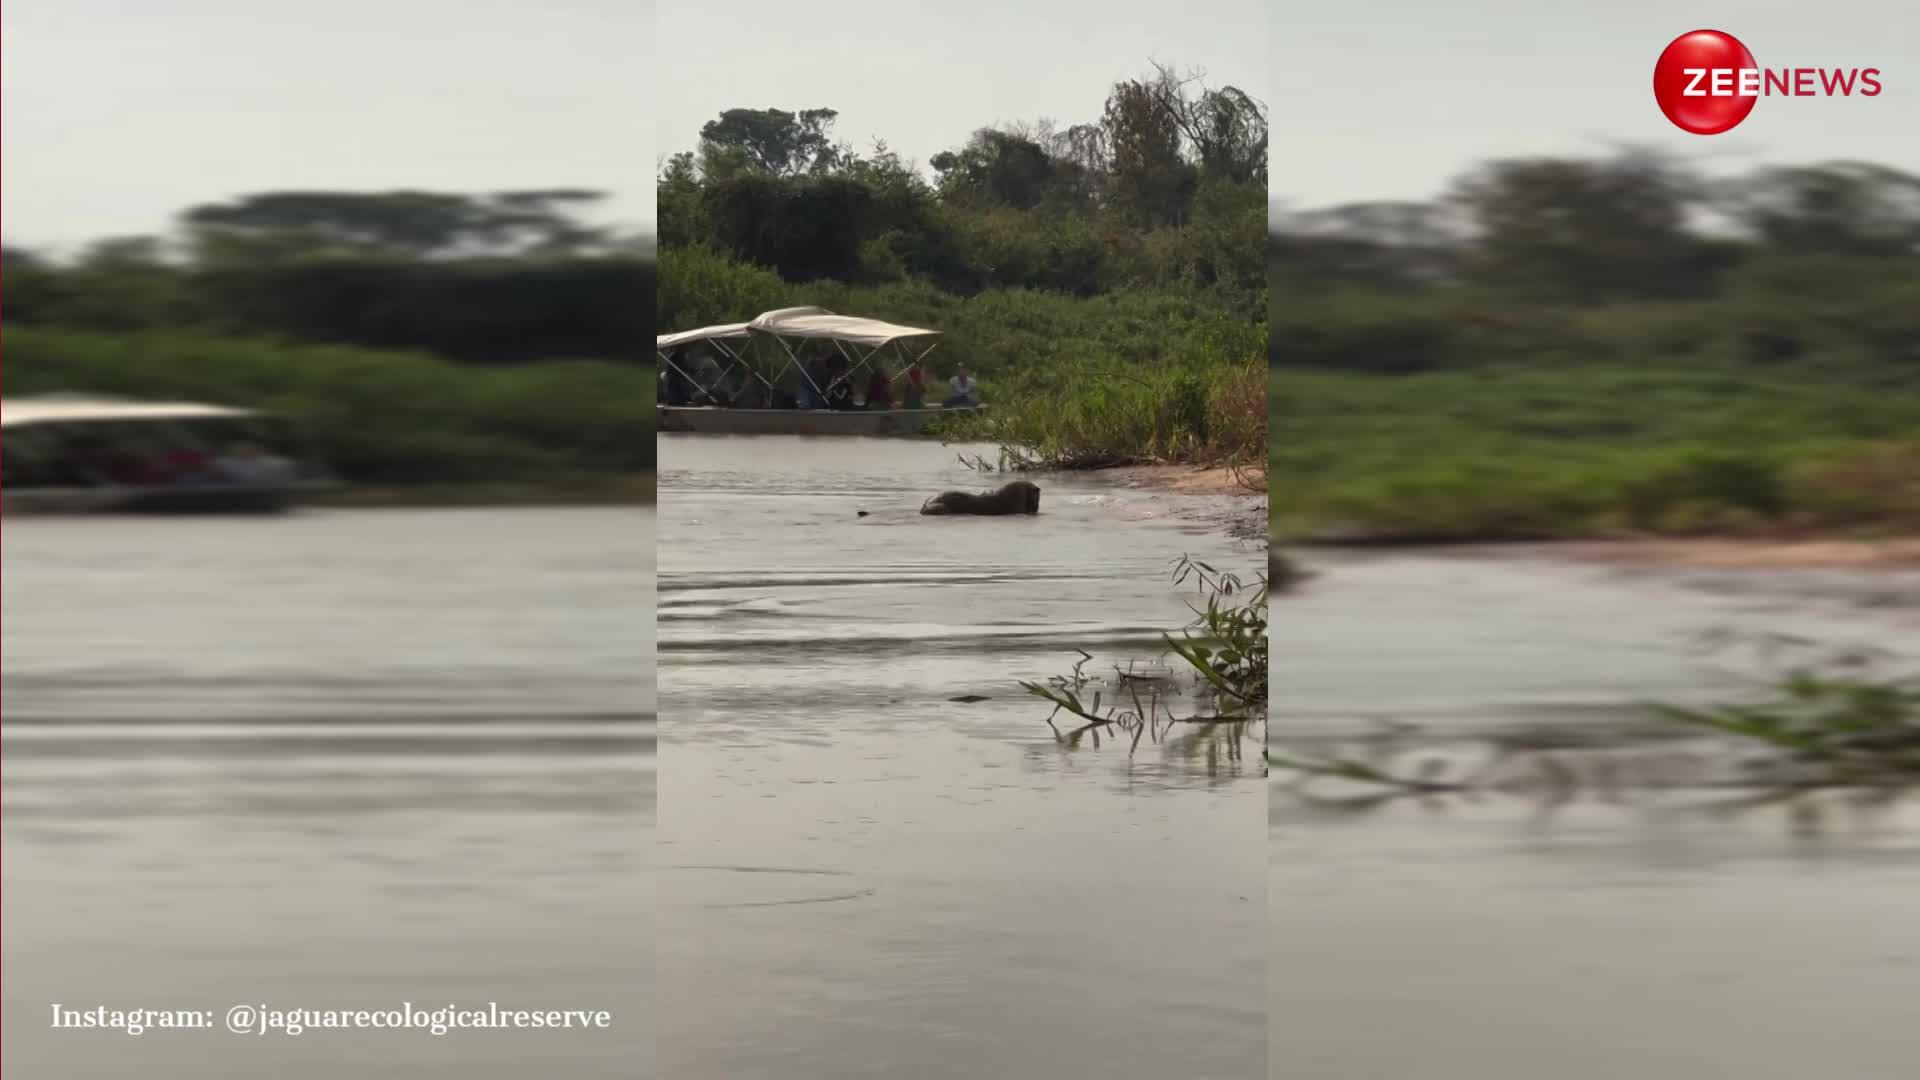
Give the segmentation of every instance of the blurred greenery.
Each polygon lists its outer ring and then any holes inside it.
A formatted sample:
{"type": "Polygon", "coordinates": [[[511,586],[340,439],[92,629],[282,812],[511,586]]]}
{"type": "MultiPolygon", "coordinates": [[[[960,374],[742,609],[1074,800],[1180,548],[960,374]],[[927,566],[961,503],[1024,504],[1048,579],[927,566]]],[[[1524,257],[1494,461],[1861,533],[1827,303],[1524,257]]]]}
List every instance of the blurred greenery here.
{"type": "Polygon", "coordinates": [[[1475,169],[1433,203],[1366,204],[1279,216],[1268,246],[1275,286],[1270,332],[1273,515],[1281,533],[1423,540],[1516,538],[1646,532],[1678,534],[1920,530],[1920,179],[1858,162],[1773,168],[1717,181],[1673,160],[1628,150],[1604,159],[1499,161],[1475,169]]]}
{"type": "Polygon", "coordinates": [[[650,242],[587,224],[580,216],[601,200],[599,192],[557,189],[478,195],[425,192],[269,192],[187,209],[171,235],[108,238],[67,259],[6,247],[9,393],[69,392],[201,400],[281,410],[300,422],[330,466],[348,481],[388,487],[455,486],[503,494],[515,484],[554,490],[616,487],[618,478],[653,469],[651,354],[645,350],[654,267],[650,242]]]}

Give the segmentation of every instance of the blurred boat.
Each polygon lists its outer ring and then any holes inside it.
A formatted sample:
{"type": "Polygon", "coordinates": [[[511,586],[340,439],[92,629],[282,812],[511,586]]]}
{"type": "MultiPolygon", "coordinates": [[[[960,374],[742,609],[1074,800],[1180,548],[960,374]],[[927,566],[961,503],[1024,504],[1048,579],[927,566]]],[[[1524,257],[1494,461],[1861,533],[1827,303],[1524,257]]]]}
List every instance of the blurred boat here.
{"type": "Polygon", "coordinates": [[[303,497],[336,487],[283,419],[267,412],[198,403],[129,401],[121,399],[58,395],[0,400],[0,507],[7,513],[259,513],[285,510],[303,497]]]}

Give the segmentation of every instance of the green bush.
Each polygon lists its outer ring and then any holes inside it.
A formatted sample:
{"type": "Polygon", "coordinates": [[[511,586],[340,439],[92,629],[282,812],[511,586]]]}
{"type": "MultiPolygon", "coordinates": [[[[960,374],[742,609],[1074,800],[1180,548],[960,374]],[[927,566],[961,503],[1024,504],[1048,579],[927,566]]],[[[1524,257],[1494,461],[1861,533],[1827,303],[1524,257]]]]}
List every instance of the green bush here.
{"type": "Polygon", "coordinates": [[[1920,393],[1887,393],[1877,369],[1846,367],[1759,375],[1740,367],[1696,361],[1669,365],[1589,364],[1556,369],[1509,366],[1405,376],[1342,374],[1275,369],[1269,391],[1272,512],[1282,534],[1351,531],[1418,538],[1475,539],[1592,535],[1618,531],[1693,532],[1920,524],[1920,468],[1911,439],[1920,428],[1920,393]]]}

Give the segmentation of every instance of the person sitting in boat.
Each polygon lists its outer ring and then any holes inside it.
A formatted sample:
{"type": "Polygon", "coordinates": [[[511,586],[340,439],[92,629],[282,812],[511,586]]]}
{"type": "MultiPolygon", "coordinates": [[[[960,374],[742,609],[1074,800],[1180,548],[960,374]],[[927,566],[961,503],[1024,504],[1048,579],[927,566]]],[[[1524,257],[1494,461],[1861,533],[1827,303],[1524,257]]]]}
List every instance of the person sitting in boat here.
{"type": "Polygon", "coordinates": [[[947,408],[966,407],[979,405],[979,401],[977,384],[968,374],[965,367],[957,369],[951,381],[953,392],[942,404],[947,408]]]}
{"type": "Polygon", "coordinates": [[[876,365],[870,376],[866,392],[866,408],[870,409],[887,410],[892,408],[893,402],[890,378],[876,365]]]}
{"type": "Polygon", "coordinates": [[[801,362],[801,376],[798,396],[798,407],[802,409],[817,409],[825,407],[824,388],[828,377],[825,365],[815,357],[809,356],[801,362]]]}
{"type": "Polygon", "coordinates": [[[699,405],[717,406],[723,404],[725,398],[722,383],[723,373],[718,362],[710,352],[703,349],[690,355],[689,360],[692,366],[691,380],[694,385],[693,402],[699,405]]]}
{"type": "Polygon", "coordinates": [[[745,380],[737,369],[730,368],[718,376],[712,387],[713,404],[719,407],[733,407],[737,396],[745,387],[745,380]]]}
{"type": "Polygon", "coordinates": [[[121,476],[123,458],[110,444],[97,438],[88,438],[76,442],[67,456],[56,460],[57,483],[75,486],[107,486],[124,481],[121,476]]]}
{"type": "Polygon", "coordinates": [[[214,468],[214,457],[209,453],[194,447],[182,447],[169,452],[160,458],[159,469],[167,482],[183,485],[192,485],[210,482],[218,478],[214,468]]]}
{"type": "Polygon", "coordinates": [[[851,410],[854,406],[851,378],[839,377],[827,388],[827,408],[834,410],[851,410]]]}
{"type": "Polygon", "coordinates": [[[763,386],[758,379],[744,378],[731,400],[731,408],[763,409],[769,407],[769,402],[763,386]]]}
{"type": "Polygon", "coordinates": [[[674,406],[684,406],[690,404],[692,397],[692,386],[687,376],[677,365],[669,363],[663,372],[665,387],[664,394],[667,404],[674,406]]]}
{"type": "Polygon", "coordinates": [[[228,483],[251,486],[283,484],[292,480],[295,472],[292,461],[271,453],[256,443],[242,442],[234,444],[225,455],[212,462],[212,470],[228,483]]]}
{"type": "Polygon", "coordinates": [[[907,381],[905,392],[905,407],[909,409],[924,409],[926,394],[926,369],[916,360],[908,368],[906,373],[907,381]]]}

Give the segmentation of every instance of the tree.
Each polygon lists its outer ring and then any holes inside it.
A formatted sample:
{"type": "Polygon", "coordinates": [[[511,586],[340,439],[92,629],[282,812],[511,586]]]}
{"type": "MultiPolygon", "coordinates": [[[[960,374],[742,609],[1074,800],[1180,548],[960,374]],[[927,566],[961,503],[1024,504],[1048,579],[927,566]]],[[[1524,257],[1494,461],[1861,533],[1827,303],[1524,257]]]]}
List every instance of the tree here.
{"type": "Polygon", "coordinates": [[[684,151],[668,158],[662,166],[656,179],[656,211],[660,242],[669,246],[688,246],[698,242],[710,233],[701,204],[701,170],[693,153],[684,151]]]}
{"type": "Polygon", "coordinates": [[[603,252],[613,239],[606,230],[582,223],[577,215],[604,202],[607,193],[591,189],[559,188],[500,192],[476,202],[472,227],[461,243],[487,254],[520,254],[537,257],[589,255],[603,252]]]}
{"type": "Polygon", "coordinates": [[[1155,77],[1144,82],[1185,141],[1192,158],[1208,176],[1244,183],[1266,183],[1269,134],[1267,111],[1263,105],[1235,86],[1208,89],[1204,84],[1205,72],[1196,70],[1182,77],[1171,67],[1155,63],[1155,77]],[[1191,87],[1198,87],[1198,93],[1189,94],[1191,87]]]}
{"type": "Polygon", "coordinates": [[[247,241],[275,238],[274,248],[423,256],[449,251],[467,232],[473,221],[473,200],[467,196],[414,191],[374,193],[308,191],[283,191],[247,196],[233,202],[193,207],[182,218],[197,240],[217,247],[226,237],[247,241]]]}
{"type": "Polygon", "coordinates": [[[1468,239],[1468,227],[1457,204],[1408,201],[1375,201],[1340,205],[1324,209],[1275,215],[1272,227],[1273,256],[1277,268],[1304,282],[1358,281],[1385,287],[1425,285],[1457,276],[1468,239]]]}
{"type": "Polygon", "coordinates": [[[603,192],[563,188],[503,192],[489,196],[416,191],[364,192],[268,192],[230,202],[193,207],[182,218],[200,256],[216,261],[262,261],[311,255],[339,255],[432,258],[468,255],[543,255],[591,253],[606,239],[603,231],[579,222],[577,212],[604,199],[603,192]]]}
{"type": "Polygon", "coordinates": [[[1182,154],[1183,135],[1176,116],[1165,107],[1165,90],[1154,81],[1130,80],[1115,84],[1107,99],[1102,122],[1111,165],[1109,188],[1114,204],[1145,228],[1181,224],[1197,180],[1182,154]]]}
{"type": "Polygon", "coordinates": [[[962,148],[936,155],[929,161],[938,176],[941,197],[949,202],[1007,206],[1019,209],[1032,209],[1048,199],[1056,172],[1056,163],[1042,146],[1034,140],[990,127],[977,130],[962,148]]]}
{"type": "Polygon", "coordinates": [[[1470,276],[1485,283],[1584,301],[1642,297],[1663,298],[1711,293],[1718,274],[1732,261],[1730,251],[1689,231],[1694,212],[1702,203],[1706,185],[1691,171],[1654,154],[1628,150],[1608,159],[1537,158],[1494,161],[1470,173],[1455,186],[1453,201],[1467,214],[1479,241],[1467,267],[1470,276]]]}
{"type": "Polygon", "coordinates": [[[1920,177],[1869,163],[1840,161],[1808,166],[1766,168],[1723,185],[1716,205],[1757,240],[1787,252],[1860,255],[1899,255],[1920,252],[1920,177]]]}
{"type": "Polygon", "coordinates": [[[829,172],[843,164],[847,148],[832,141],[831,129],[838,111],[826,108],[804,110],[796,114],[782,110],[734,108],[723,111],[717,120],[707,122],[700,130],[704,162],[712,163],[706,175],[718,178],[716,170],[746,167],[774,176],[792,176],[829,172]]]}

